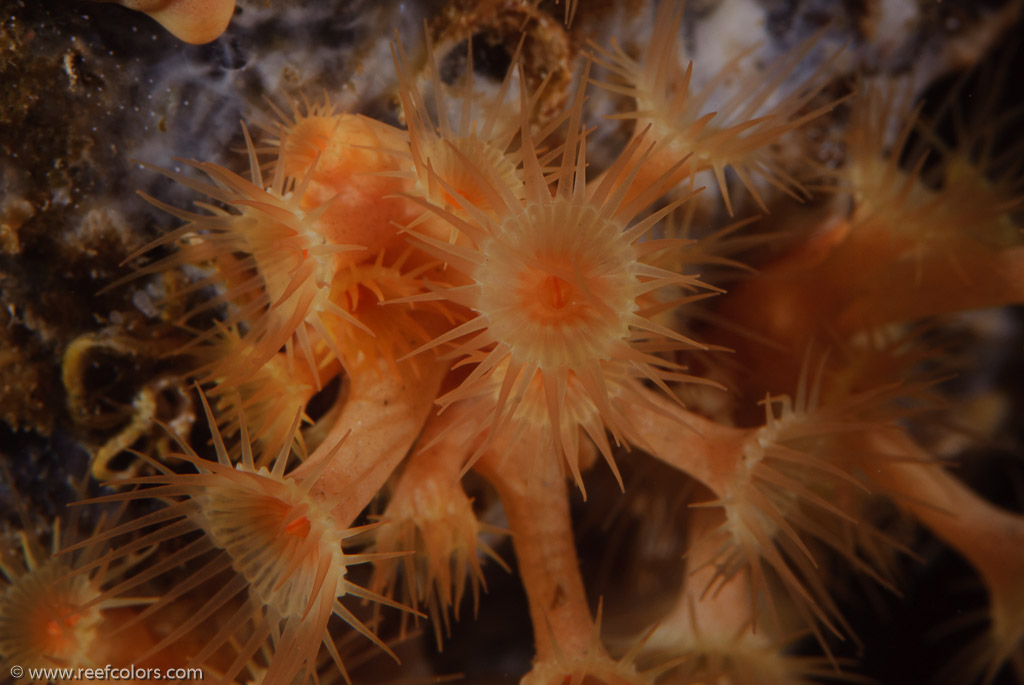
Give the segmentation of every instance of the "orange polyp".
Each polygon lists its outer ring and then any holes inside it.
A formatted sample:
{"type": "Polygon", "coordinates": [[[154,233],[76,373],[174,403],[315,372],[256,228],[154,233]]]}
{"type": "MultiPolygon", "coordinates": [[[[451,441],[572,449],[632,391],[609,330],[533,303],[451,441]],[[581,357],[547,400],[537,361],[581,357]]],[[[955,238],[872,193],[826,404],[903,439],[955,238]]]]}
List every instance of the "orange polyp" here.
{"type": "MultiPolygon", "coordinates": [[[[205,621],[231,610],[232,618],[217,628],[216,634],[187,655],[196,664],[210,664],[229,647],[238,654],[233,664],[218,673],[219,682],[234,682],[235,675],[260,651],[268,672],[261,682],[279,684],[305,682],[316,669],[320,650],[325,643],[338,668],[344,671],[332,637],[331,617],[336,615],[393,657],[391,650],[339,600],[349,594],[373,600],[383,599],[345,580],[348,566],[375,559],[372,555],[347,555],[342,548],[343,541],[356,533],[337,524],[340,519],[330,514],[339,490],[332,487],[326,502],[316,496],[317,485],[325,486],[322,468],[302,479],[286,472],[290,440],[286,440],[271,467],[256,466],[244,421],[241,425],[243,448],[240,462],[231,459],[206,398],[201,396],[207,420],[212,429],[217,461],[201,459],[187,444],[176,456],[194,467],[197,473],[176,473],[159,466],[161,473],[141,480],[151,486],[95,499],[95,503],[163,498],[168,507],[154,517],[138,518],[97,534],[106,539],[137,533],[148,521],[160,527],[140,538],[135,536],[80,570],[132,560],[141,549],[197,531],[201,537],[179,548],[180,555],[148,565],[139,572],[149,578],[159,577],[201,556],[205,561],[174,590],[150,602],[140,616],[173,614],[179,596],[215,574],[233,572],[197,610],[174,622],[137,660],[144,661],[170,648],[189,650],[188,644],[205,621]]],[[[119,598],[138,585],[136,574],[105,590],[105,596],[119,598]]],[[[339,455],[337,439],[328,450],[317,453],[329,462],[339,455]]],[[[290,432],[297,431],[300,415],[293,417],[290,432]]]]}
{"type": "Polygon", "coordinates": [[[310,113],[306,116],[300,118],[282,135],[281,148],[286,175],[300,176],[316,162],[319,170],[333,167],[337,160],[337,155],[333,150],[332,139],[334,131],[341,119],[341,116],[310,113]]]}
{"type": "Polygon", "coordinates": [[[453,209],[426,201],[429,211],[464,237],[466,245],[439,240],[416,229],[426,251],[458,269],[474,285],[452,287],[443,291],[450,302],[472,309],[478,315],[419,349],[424,350],[471,335],[457,353],[475,368],[458,386],[437,399],[442,406],[470,399],[492,425],[487,438],[469,462],[470,467],[491,446],[502,452],[519,450],[561,458],[582,488],[579,466],[580,435],[589,436],[617,475],[606,430],[618,444],[637,438],[617,407],[622,398],[635,395],[642,376],[669,390],[664,381],[683,378],[676,363],[651,354],[647,348],[681,349],[701,345],[646,318],[640,304],[653,291],[665,287],[702,289],[698,279],[664,270],[643,260],[650,251],[672,247],[671,242],[640,239],[686,199],[680,199],[642,219],[639,213],[670,187],[680,164],[639,186],[638,178],[650,152],[641,135],[630,142],[600,180],[586,181],[586,132],[581,124],[586,74],[568,116],[568,137],[556,156],[539,149],[525,120],[532,98],[521,89],[521,166],[511,183],[496,166],[460,153],[457,157],[463,172],[445,178],[429,168],[428,180],[452,194],[457,192],[448,179],[470,175],[485,192],[487,207],[474,205],[464,196],[453,209]],[[551,158],[561,155],[557,170],[545,169],[551,158]]]}
{"type": "Polygon", "coordinates": [[[405,225],[421,212],[409,202],[396,196],[407,190],[406,181],[394,175],[407,170],[408,162],[394,152],[407,146],[402,133],[395,128],[361,115],[330,113],[329,105],[317,105],[307,115],[297,115],[295,123],[282,132],[280,161],[287,176],[301,180],[308,177],[309,181],[300,201],[300,207],[311,211],[330,203],[313,227],[328,244],[360,245],[366,250],[336,254],[336,267],[367,261],[384,249],[401,242],[395,224],[405,225]]]}
{"type": "MultiPolygon", "coordinates": [[[[496,209],[490,205],[488,190],[480,176],[467,169],[463,159],[471,160],[474,165],[489,169],[510,187],[514,187],[521,182],[516,165],[511,158],[487,142],[474,138],[450,140],[448,145],[435,144],[429,148],[429,163],[434,172],[450,186],[451,191],[444,187],[434,189],[440,199],[449,206],[458,206],[467,203],[486,211],[496,209]]],[[[431,185],[428,178],[426,185],[431,185]]]]}
{"type": "MultiPolygon", "coordinates": [[[[664,0],[659,6],[653,32],[641,62],[634,59],[617,45],[606,48],[592,44],[597,54],[595,59],[623,81],[600,84],[611,91],[635,99],[636,110],[617,113],[613,118],[635,120],[637,135],[646,130],[659,147],[640,173],[658,175],[673,167],[679,160],[690,154],[689,173],[712,171],[728,213],[735,212],[726,179],[726,169],[731,170],[763,212],[768,207],[761,194],[768,185],[800,201],[807,193],[788,168],[791,164],[779,143],[791,132],[834,108],[836,101],[814,108],[811,103],[826,84],[827,61],[789,93],[782,93],[784,83],[792,82],[799,66],[825,35],[823,31],[811,36],[758,71],[744,73],[743,67],[758,46],[754,45],[734,57],[700,88],[693,85],[693,63],[684,67],[678,60],[678,46],[684,3],[677,0],[664,0]]],[[[677,181],[684,177],[682,167],[675,172],[677,181]]]]}

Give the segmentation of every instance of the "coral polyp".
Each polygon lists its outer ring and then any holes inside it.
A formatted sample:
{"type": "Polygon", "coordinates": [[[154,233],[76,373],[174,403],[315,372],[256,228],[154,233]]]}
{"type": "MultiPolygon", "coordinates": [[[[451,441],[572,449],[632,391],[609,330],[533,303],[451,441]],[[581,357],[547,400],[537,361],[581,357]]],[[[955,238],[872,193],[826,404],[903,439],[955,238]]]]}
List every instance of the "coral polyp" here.
{"type": "MultiPolygon", "coordinates": [[[[118,596],[144,582],[201,559],[203,564],[142,612],[140,618],[159,613],[210,578],[229,576],[195,613],[151,648],[146,657],[186,637],[190,631],[221,611],[230,615],[194,658],[202,664],[232,641],[242,645],[223,678],[232,679],[270,638],[277,651],[267,665],[266,682],[289,682],[298,674],[305,678],[315,671],[321,642],[336,656],[327,622],[335,613],[386,651],[390,651],[339,599],[347,594],[368,598],[378,596],[345,580],[348,566],[372,560],[374,556],[344,554],[342,541],[362,531],[340,527],[332,516],[334,501],[320,502],[310,494],[317,476],[299,479],[285,472],[292,441],[286,441],[270,469],[256,466],[244,421],[241,425],[241,460],[233,463],[218,432],[214,432],[218,462],[203,460],[190,448],[178,456],[197,470],[196,474],[177,474],[163,467],[161,474],[125,480],[123,484],[144,486],[128,492],[97,498],[96,503],[150,499],[163,500],[167,505],[154,513],[103,531],[78,546],[86,546],[92,541],[110,540],[151,528],[148,532],[79,567],[79,573],[127,559],[146,548],[200,532],[176,554],[107,589],[91,603],[118,596]]],[[[289,429],[294,432],[299,424],[297,414],[289,429]]],[[[213,417],[204,401],[208,419],[213,417]]]]}
{"type": "Polygon", "coordinates": [[[503,533],[496,527],[480,521],[470,498],[460,486],[458,476],[459,463],[445,457],[480,428],[467,419],[464,426],[440,436],[424,435],[429,445],[411,455],[396,485],[388,506],[381,517],[386,523],[375,538],[375,551],[387,553],[414,550],[414,554],[379,562],[375,567],[371,588],[388,596],[400,595],[409,606],[427,608],[433,626],[437,647],[441,650],[444,637],[451,635],[452,619],[458,620],[468,584],[472,591],[474,615],[479,605],[481,589],[486,587],[482,561],[488,557],[508,571],[508,567],[482,536],[503,533]]]}
{"type": "MultiPolygon", "coordinates": [[[[96,2],[83,11],[20,2],[0,28],[0,121],[0,187],[0,373],[0,448],[11,472],[0,494],[19,514],[0,519],[0,656],[4,667],[196,667],[214,682],[279,684],[423,681],[463,671],[470,683],[520,682],[526,685],[774,685],[837,681],[921,682],[948,666],[959,684],[1004,685],[1024,678],[1024,518],[1008,489],[1017,465],[1024,272],[1019,94],[1011,93],[1012,52],[993,51],[1024,1],[836,3],[826,18],[819,3],[521,0],[282,3],[240,0],[228,24],[225,4],[120,2],[145,9],[193,7],[194,26],[175,29],[187,41],[220,37],[205,47],[183,46],[143,15],[96,2]],[[943,591],[956,554],[985,590],[963,607],[943,591]],[[76,534],[66,541],[42,527],[71,502],[76,534]],[[962,613],[961,632],[932,642],[924,627],[962,613]]],[[[36,682],[72,678],[31,670],[36,682]]]]}
{"type": "MultiPolygon", "coordinates": [[[[465,273],[469,282],[438,294],[477,313],[475,317],[433,341],[427,348],[458,340],[455,355],[481,354],[466,380],[439,400],[444,407],[461,398],[480,397],[482,388],[495,387],[489,443],[503,434],[522,403],[531,401],[540,407],[525,408],[518,424],[527,427],[539,408],[545,409],[550,449],[575,464],[576,454],[566,448],[577,441],[570,435],[583,423],[571,418],[568,426],[562,419],[595,410],[620,444],[629,428],[615,408],[613,385],[648,379],[668,390],[665,381],[685,378],[681,366],[646,350],[705,347],[644,316],[651,293],[670,286],[693,289],[706,287],[697,279],[653,266],[644,257],[680,246],[668,240],[643,240],[654,225],[680,204],[679,200],[638,221],[635,217],[670,186],[668,174],[639,189],[633,186],[646,159],[642,136],[627,147],[599,184],[586,181],[586,136],[579,130],[583,93],[580,89],[571,111],[560,163],[553,172],[553,192],[527,123],[522,126],[522,180],[510,184],[504,175],[459,156],[474,177],[480,179],[485,205],[474,204],[441,178],[437,181],[454,195],[457,211],[430,203],[427,208],[469,240],[453,244],[419,235],[426,249],[465,273]]],[[[610,464],[613,460],[606,440],[596,438],[610,464]]],[[[527,111],[529,98],[523,90],[521,110],[527,111]]],[[[571,470],[582,487],[577,468],[571,470]]]]}
{"type": "MultiPolygon", "coordinates": [[[[107,663],[123,664],[133,650],[143,650],[151,644],[147,631],[142,631],[119,646],[105,642],[105,635],[132,620],[141,608],[151,602],[145,597],[108,597],[104,591],[114,584],[133,566],[134,560],[126,559],[114,564],[91,564],[103,549],[95,546],[74,555],[60,553],[61,549],[82,537],[76,516],[63,529],[61,519],[54,520],[48,531],[40,527],[50,538],[49,546],[44,545],[37,527],[19,500],[23,529],[18,534],[20,550],[11,545],[0,553],[0,571],[3,575],[0,587],[0,656],[5,664],[16,664],[26,669],[39,669],[80,665],[101,666],[107,663]],[[91,565],[88,573],[74,573],[76,565],[91,565]]],[[[13,487],[13,481],[5,465],[0,471],[0,482],[13,487]]],[[[45,675],[28,673],[33,682],[47,682],[45,675]]]]}
{"type": "Polygon", "coordinates": [[[102,606],[90,605],[99,592],[99,583],[87,576],[68,577],[70,565],[57,558],[36,559],[30,543],[26,541],[23,546],[26,568],[21,570],[5,564],[4,571],[7,580],[0,604],[0,653],[7,662],[42,667],[75,663],[91,656],[102,619],[102,606]]]}
{"type": "MultiPolygon", "coordinates": [[[[450,207],[457,204],[456,196],[478,207],[486,207],[490,197],[485,184],[497,180],[512,190],[521,186],[519,169],[521,154],[511,149],[525,117],[516,110],[524,104],[531,112],[535,102],[519,103],[517,92],[511,88],[516,72],[517,61],[513,58],[498,91],[479,93],[474,78],[471,40],[467,42],[465,82],[451,90],[441,78],[428,31],[427,47],[431,54],[428,64],[429,86],[433,89],[431,105],[417,80],[401,43],[394,48],[394,60],[399,82],[399,92],[408,129],[408,154],[413,162],[418,193],[436,203],[450,207]],[[477,169],[487,169],[492,178],[482,178],[477,169]]],[[[530,118],[526,117],[526,125],[532,125],[530,118]]]]}
{"type": "MultiPolygon", "coordinates": [[[[213,206],[211,216],[172,211],[190,220],[183,228],[148,246],[147,250],[190,235],[195,237],[176,254],[150,265],[145,271],[161,271],[181,263],[213,261],[219,273],[199,283],[205,285],[220,281],[229,286],[221,301],[234,300],[240,309],[224,323],[230,325],[246,322],[245,342],[250,345],[222,362],[212,373],[238,382],[267,362],[284,346],[290,356],[301,354],[318,387],[320,359],[314,354],[311,334],[331,346],[335,337],[329,330],[340,322],[358,326],[360,322],[328,299],[340,253],[364,248],[357,245],[329,244],[317,224],[327,206],[308,213],[297,204],[309,181],[286,193],[283,168],[279,169],[270,187],[263,190],[261,173],[252,151],[252,182],[214,165],[198,165],[214,183],[196,186],[211,197],[238,209],[234,214],[213,206]]],[[[209,303],[186,314],[190,319],[209,307],[209,303]]],[[[217,329],[198,338],[209,338],[217,329]]]]}
{"type": "Polygon", "coordinates": [[[594,46],[603,64],[622,81],[602,83],[602,87],[632,98],[637,109],[618,113],[615,117],[634,120],[637,133],[650,126],[652,139],[659,143],[656,154],[662,159],[661,166],[671,165],[680,158],[691,156],[684,173],[692,176],[703,170],[712,170],[729,213],[734,211],[725,172],[730,168],[761,209],[767,209],[758,187],[768,184],[799,199],[802,186],[786,169],[777,146],[787,134],[833,108],[834,103],[814,108],[808,107],[826,83],[820,73],[813,74],[783,97],[777,92],[813,48],[821,35],[808,38],[790,53],[777,59],[764,71],[740,75],[740,62],[750,58],[749,52],[739,54],[699,89],[695,85],[692,61],[684,70],[678,62],[680,24],[684,4],[660,3],[654,34],[640,63],[615,44],[610,49],[594,46]]]}

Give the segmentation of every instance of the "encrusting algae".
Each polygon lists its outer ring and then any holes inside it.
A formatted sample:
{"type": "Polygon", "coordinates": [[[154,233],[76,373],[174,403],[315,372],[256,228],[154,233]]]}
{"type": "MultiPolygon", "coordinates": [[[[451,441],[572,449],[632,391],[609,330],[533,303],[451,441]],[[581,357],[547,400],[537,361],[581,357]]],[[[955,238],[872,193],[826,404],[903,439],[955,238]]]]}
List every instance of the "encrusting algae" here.
{"type": "MultiPolygon", "coordinates": [[[[513,569],[525,589],[534,652],[515,677],[526,683],[796,683],[857,680],[861,621],[847,617],[856,592],[905,590],[901,568],[919,557],[900,523],[917,522],[969,562],[987,590],[986,626],[948,664],[955,682],[1024,682],[1024,514],[990,503],[952,472],[939,425],[969,403],[944,385],[957,369],[944,345],[965,311],[1024,304],[1024,244],[1019,223],[1024,181],[1012,136],[1021,116],[992,96],[964,109],[954,94],[935,111],[914,106],[910,82],[871,76],[843,80],[852,47],[832,43],[828,25],[771,59],[751,43],[709,74],[683,59],[689,14],[678,0],[651,3],[654,29],[645,49],[584,31],[608,3],[518,3],[517,40],[490,41],[479,15],[456,3],[446,10],[448,26],[426,24],[423,56],[400,31],[390,40],[398,126],[353,110],[328,94],[296,97],[287,109],[270,102],[261,130],[241,124],[243,167],[194,160],[174,169],[143,163],[193,197],[194,210],[140,189],[154,211],[180,223],[147,244],[125,249],[131,272],[102,282],[103,294],[133,289],[167,336],[154,356],[166,360],[128,401],[110,399],[125,427],[94,449],[93,482],[71,521],[99,519],[94,532],[65,540],[55,522],[48,551],[29,513],[20,514],[20,551],[5,534],[0,592],[0,660],[30,668],[133,664],[202,667],[207,680],[277,684],[363,679],[349,668],[353,632],[420,677],[428,677],[427,650],[446,650],[460,623],[488,619],[492,568],[513,569]],[[628,573],[600,593],[577,540],[580,512],[652,511],[673,501],[673,523],[635,516],[678,562],[643,602],[628,573]],[[578,54],[572,87],[537,65],[539,32],[551,32],[553,10],[578,54]],[[809,141],[845,125],[836,157],[808,159],[809,141]],[[408,638],[421,623],[433,634],[416,649],[392,649],[391,633],[408,638]],[[440,60],[434,40],[461,29],[464,41],[440,60]],[[654,486],[636,475],[654,465],[668,475],[654,486]],[[618,107],[599,118],[595,99],[618,107]]],[[[120,318],[67,344],[64,378],[77,422],[100,424],[84,388],[93,353],[145,358],[146,349],[115,333],[120,318]]],[[[167,2],[121,4],[148,12],[185,42],[212,42],[224,31],[235,3],[167,2]]],[[[1008,87],[1005,66],[968,82],[995,90],[1008,87]]],[[[640,566],[657,555],[637,543],[624,547],[640,566]]],[[[602,535],[613,568],[620,549],[602,535]]]]}

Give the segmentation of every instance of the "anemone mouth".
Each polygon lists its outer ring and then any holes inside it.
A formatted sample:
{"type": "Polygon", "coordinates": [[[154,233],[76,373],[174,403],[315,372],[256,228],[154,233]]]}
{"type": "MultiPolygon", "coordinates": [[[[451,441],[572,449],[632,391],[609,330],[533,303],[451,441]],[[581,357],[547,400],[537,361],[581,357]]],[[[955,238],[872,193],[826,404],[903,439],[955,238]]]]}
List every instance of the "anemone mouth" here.
{"type": "Polygon", "coordinates": [[[634,252],[622,239],[622,228],[604,217],[595,209],[560,196],[548,203],[528,205],[524,211],[505,220],[496,235],[480,248],[484,259],[474,278],[480,287],[475,309],[487,319],[491,336],[518,358],[535,360],[542,369],[571,368],[611,359],[630,334],[630,318],[637,310],[636,298],[639,285],[634,252]]]}
{"type": "Polygon", "coordinates": [[[281,618],[303,618],[311,604],[311,599],[326,593],[339,597],[345,594],[345,559],[341,549],[342,533],[331,527],[329,514],[303,494],[296,483],[278,482],[275,488],[268,488],[266,468],[260,468],[261,473],[251,474],[253,483],[243,481],[210,489],[202,502],[203,524],[214,544],[230,557],[233,569],[248,581],[250,591],[265,605],[273,608],[281,618]],[[324,587],[322,575],[327,568],[337,569],[335,587],[324,587]]]}

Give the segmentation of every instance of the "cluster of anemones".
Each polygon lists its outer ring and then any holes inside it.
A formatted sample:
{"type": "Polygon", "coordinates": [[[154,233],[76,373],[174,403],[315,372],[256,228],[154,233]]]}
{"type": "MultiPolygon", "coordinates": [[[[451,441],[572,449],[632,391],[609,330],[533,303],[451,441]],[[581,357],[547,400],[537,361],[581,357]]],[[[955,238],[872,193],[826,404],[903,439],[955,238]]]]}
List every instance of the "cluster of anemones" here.
{"type": "Polygon", "coordinates": [[[598,86],[636,101],[632,137],[603,172],[589,170],[585,109],[589,64],[565,113],[540,122],[536,109],[544,83],[530,93],[516,50],[503,82],[488,95],[474,83],[472,53],[461,84],[446,84],[431,52],[421,80],[399,44],[393,52],[407,132],[321,102],[281,113],[277,138],[258,149],[243,126],[249,178],[203,161],[191,164],[209,180],[161,172],[210,198],[194,213],[149,200],[186,223],[135,254],[176,247],[126,280],[188,266],[201,275],[170,297],[191,302],[179,322],[196,333],[182,352],[193,356],[217,459],[208,461],[181,435],[179,453],[93,503],[123,502],[144,512],[73,547],[117,546],[79,560],[73,596],[51,616],[59,633],[138,589],[169,585],[119,630],[158,619],[167,628],[141,659],[204,636],[190,656],[230,680],[257,671],[266,683],[286,683],[318,673],[322,646],[345,674],[330,621],[336,615],[387,652],[387,647],[342,599],[350,595],[409,611],[429,610],[439,643],[470,582],[474,598],[483,584],[480,553],[498,558],[480,534],[499,530],[481,522],[459,479],[471,469],[490,482],[502,501],[535,628],[534,682],[648,682],[659,670],[637,673],[635,656],[616,661],[606,652],[584,593],[569,520],[567,477],[585,494],[585,470],[601,455],[624,488],[616,458],[638,448],[694,478],[710,495],[693,521],[692,579],[652,643],[685,678],[754,677],[762,663],[779,680],[817,673],[819,664],[778,658],[792,620],[821,640],[850,632],[832,595],[826,564],[837,559],[887,586],[894,543],[874,528],[866,512],[871,495],[890,495],[964,551],[980,567],[995,596],[995,662],[1019,648],[1022,598],[1010,579],[1021,561],[997,561],[968,525],[995,518],[1014,536],[1024,529],[1019,517],[984,510],[926,459],[894,419],[920,385],[902,385],[921,356],[897,357],[867,344],[862,367],[826,357],[811,379],[805,341],[867,337],[879,327],[956,308],[1020,300],[1020,248],[1005,238],[1006,197],[987,216],[991,228],[979,242],[959,231],[957,203],[985,177],[951,161],[940,190],[899,166],[908,129],[889,150],[877,148],[893,102],[868,87],[854,108],[841,184],[852,207],[846,216],[734,288],[713,315],[729,322],[708,342],[684,332],[676,311],[720,291],[691,271],[692,263],[729,261],[671,233],[700,173],[712,172],[728,214],[738,207],[728,189],[728,169],[763,209],[769,187],[796,197],[805,194],[778,143],[837,104],[817,105],[827,65],[786,95],[779,90],[817,43],[813,37],[756,75],[737,80],[721,109],[708,109],[747,53],[697,90],[677,56],[682,4],[662,1],[650,45],[639,61],[616,46],[596,51],[611,80],[598,86]],[[690,371],[687,356],[730,347],[747,369],[715,372],[748,395],[715,406],[720,423],[682,406],[680,386],[718,383],[690,371]],[[954,524],[909,496],[918,487],[952,490],[972,513],[954,524]],[[334,381],[340,386],[336,406],[303,433],[306,405],[334,381]],[[999,264],[997,284],[951,283],[948,275],[983,262],[999,264]],[[356,519],[383,491],[389,494],[379,523],[359,527],[356,519]],[[768,392],[763,419],[731,425],[753,407],[749,392],[768,392]],[[348,580],[350,565],[376,563],[369,589],[348,580]],[[131,573],[93,582],[110,565],[131,566],[131,573]],[[942,285],[922,296],[913,275],[942,285]],[[865,268],[869,258],[893,266],[889,274],[865,268]],[[374,551],[351,552],[362,532],[374,551]],[[197,610],[175,617],[182,600],[197,610]]]}

